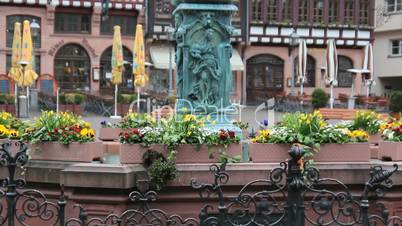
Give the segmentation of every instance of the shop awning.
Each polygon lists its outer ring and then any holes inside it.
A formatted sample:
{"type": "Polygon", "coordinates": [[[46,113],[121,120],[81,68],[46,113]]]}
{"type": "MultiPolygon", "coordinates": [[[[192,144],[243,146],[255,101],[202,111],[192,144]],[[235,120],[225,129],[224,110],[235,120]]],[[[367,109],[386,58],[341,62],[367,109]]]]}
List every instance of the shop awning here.
{"type": "Polygon", "coordinates": [[[235,49],[233,49],[232,54],[232,56],[230,60],[232,68],[232,71],[243,71],[244,69],[244,65],[242,60],[237,50],[235,49]]]}
{"type": "MultiPolygon", "coordinates": [[[[171,48],[172,58],[172,68],[176,68],[175,61],[175,54],[174,47],[170,45],[152,45],[150,48],[150,53],[152,61],[154,67],[158,69],[169,69],[169,63],[170,65],[169,58],[169,48],[171,48]]],[[[244,65],[242,60],[237,50],[233,49],[232,57],[230,60],[232,66],[232,70],[235,71],[240,71],[244,70],[244,65]]]]}
{"type": "Polygon", "coordinates": [[[170,52],[169,48],[171,49],[172,59],[171,57],[172,63],[172,68],[175,68],[175,50],[173,46],[171,45],[152,45],[150,48],[150,53],[152,61],[153,64],[155,68],[160,69],[169,69],[170,62],[169,57],[170,52]]]}

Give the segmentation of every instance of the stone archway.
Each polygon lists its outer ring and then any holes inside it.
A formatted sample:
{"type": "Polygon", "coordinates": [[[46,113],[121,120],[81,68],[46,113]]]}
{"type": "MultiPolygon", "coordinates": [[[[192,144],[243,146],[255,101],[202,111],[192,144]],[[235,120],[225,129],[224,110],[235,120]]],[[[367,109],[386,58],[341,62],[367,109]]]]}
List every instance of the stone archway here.
{"type": "Polygon", "coordinates": [[[90,91],[90,74],[91,65],[90,58],[86,50],[81,46],[77,44],[66,44],[58,50],[55,56],[54,61],[54,73],[59,86],[63,91],[73,91],[77,90],[82,91],[90,91]]]}
{"type": "MultiPolygon", "coordinates": [[[[104,50],[100,58],[100,87],[101,91],[110,92],[114,91],[114,87],[111,82],[111,74],[112,70],[111,66],[112,50],[111,46],[104,50]]],[[[129,62],[124,65],[123,78],[123,83],[121,84],[119,89],[125,91],[132,91],[134,90],[132,70],[132,67],[129,63],[131,63],[133,58],[132,53],[129,49],[123,46],[123,60],[129,62]]]]}

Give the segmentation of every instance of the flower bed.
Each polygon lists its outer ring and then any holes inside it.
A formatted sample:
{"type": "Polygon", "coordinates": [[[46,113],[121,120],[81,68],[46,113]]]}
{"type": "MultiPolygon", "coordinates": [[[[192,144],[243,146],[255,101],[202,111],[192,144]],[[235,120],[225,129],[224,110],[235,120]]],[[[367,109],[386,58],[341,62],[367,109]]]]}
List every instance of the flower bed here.
{"type": "Polygon", "coordinates": [[[103,141],[111,141],[118,140],[119,136],[124,130],[120,128],[115,128],[107,127],[105,128],[101,127],[99,133],[99,139],[103,141]]]}
{"type": "Polygon", "coordinates": [[[95,132],[89,123],[82,120],[81,117],[75,115],[69,112],[64,112],[56,113],[52,111],[43,111],[41,116],[33,121],[22,136],[22,140],[32,144],[32,159],[50,160],[71,161],[89,162],[96,158],[102,157],[102,144],[98,142],[95,142],[95,132]]]}
{"type": "Polygon", "coordinates": [[[143,164],[144,162],[144,154],[148,151],[150,150],[158,152],[164,156],[166,156],[166,147],[163,145],[152,145],[148,147],[140,144],[121,144],[120,151],[120,162],[123,164],[143,164]]]}
{"type": "Polygon", "coordinates": [[[317,162],[369,162],[370,158],[371,158],[370,145],[367,141],[366,143],[357,143],[335,144],[327,144],[321,145],[320,150],[314,154],[314,161],[317,162]]]}
{"type": "Polygon", "coordinates": [[[222,145],[211,146],[205,145],[201,145],[198,147],[189,144],[185,144],[177,147],[177,152],[175,162],[179,164],[200,163],[217,163],[225,161],[224,159],[235,159],[239,162],[241,160],[242,148],[241,144],[232,144],[226,147],[222,145]]]}
{"type": "Polygon", "coordinates": [[[289,156],[288,152],[291,146],[290,144],[276,144],[268,143],[264,144],[258,143],[253,143],[249,145],[249,150],[250,160],[254,163],[279,163],[284,161],[289,158],[289,156]]]}
{"type": "Polygon", "coordinates": [[[350,161],[367,162],[370,158],[370,150],[368,144],[368,135],[365,131],[359,130],[349,130],[347,125],[329,125],[323,119],[320,113],[316,112],[309,114],[299,113],[289,114],[285,114],[281,123],[277,125],[271,130],[268,129],[259,131],[258,135],[252,139],[253,144],[250,145],[250,156],[253,162],[281,162],[285,160],[287,156],[287,152],[292,144],[301,144],[307,150],[305,158],[310,160],[330,162],[335,161],[342,161],[346,162],[350,161]],[[353,153],[355,148],[359,150],[360,159],[353,153]]]}
{"type": "Polygon", "coordinates": [[[383,135],[383,137],[384,141],[379,142],[379,147],[380,157],[385,160],[401,161],[402,159],[402,120],[393,119],[387,123],[382,125],[383,135]]]}
{"type": "Polygon", "coordinates": [[[73,142],[68,145],[64,145],[56,142],[48,142],[46,143],[40,143],[31,145],[29,154],[32,160],[38,160],[62,161],[75,162],[91,162],[95,160],[99,161],[103,155],[102,142],[97,142],[83,143],[73,142]]]}

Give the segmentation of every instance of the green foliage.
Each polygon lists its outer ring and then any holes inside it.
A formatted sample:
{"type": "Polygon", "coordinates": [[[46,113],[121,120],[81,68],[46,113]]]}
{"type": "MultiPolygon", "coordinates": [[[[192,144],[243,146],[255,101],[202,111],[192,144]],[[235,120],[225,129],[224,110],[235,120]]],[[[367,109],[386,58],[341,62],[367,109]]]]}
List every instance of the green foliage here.
{"type": "Polygon", "coordinates": [[[148,169],[148,173],[151,180],[152,184],[154,184],[157,190],[161,190],[166,184],[167,182],[176,178],[177,171],[175,163],[172,161],[167,160],[162,158],[159,158],[152,163],[148,169]]]}
{"type": "Polygon", "coordinates": [[[14,104],[15,99],[14,98],[14,97],[8,94],[0,94],[0,104],[14,104]]]}
{"type": "Polygon", "coordinates": [[[85,100],[85,96],[81,94],[77,93],[61,93],[59,96],[59,103],[62,104],[82,104],[84,101],[85,100]]]}
{"type": "Polygon", "coordinates": [[[379,116],[376,112],[370,111],[358,111],[355,117],[350,124],[349,130],[358,130],[360,129],[365,131],[371,134],[377,134],[379,131],[382,122],[379,118],[379,116]]]}
{"type": "Polygon", "coordinates": [[[118,103],[123,104],[130,104],[137,99],[137,94],[119,94],[117,99],[118,101],[118,103]]]}
{"type": "Polygon", "coordinates": [[[393,92],[390,98],[390,105],[389,107],[392,112],[402,112],[402,91],[397,91],[393,92]]]}
{"type": "Polygon", "coordinates": [[[328,102],[329,98],[329,95],[323,90],[318,88],[314,90],[312,94],[312,104],[314,108],[322,108],[326,106],[328,102]]]}
{"type": "Polygon", "coordinates": [[[119,128],[128,129],[150,127],[155,127],[156,125],[156,121],[153,117],[148,114],[128,113],[118,125],[119,128]]]}
{"type": "Polygon", "coordinates": [[[73,142],[81,142],[79,143],[91,142],[95,140],[95,131],[91,127],[90,123],[83,121],[80,117],[68,112],[64,112],[56,113],[52,111],[43,111],[41,116],[35,119],[31,124],[24,132],[22,136],[22,140],[31,142],[32,144],[44,142],[58,142],[67,145],[73,142]]]}

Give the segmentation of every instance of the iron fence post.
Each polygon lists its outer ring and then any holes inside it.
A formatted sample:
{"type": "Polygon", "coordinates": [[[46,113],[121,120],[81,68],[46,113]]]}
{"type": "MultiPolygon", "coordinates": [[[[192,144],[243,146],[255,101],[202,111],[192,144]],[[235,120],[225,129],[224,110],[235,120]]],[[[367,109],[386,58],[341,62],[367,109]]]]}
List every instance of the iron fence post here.
{"type": "Polygon", "coordinates": [[[17,195],[16,190],[16,181],[14,180],[16,165],[15,161],[11,161],[8,166],[9,174],[9,180],[7,186],[7,190],[6,194],[7,198],[7,203],[8,211],[7,209],[8,226],[13,226],[15,225],[15,221],[16,207],[15,199],[17,195]]]}
{"type": "Polygon", "coordinates": [[[59,220],[60,226],[64,226],[65,224],[65,207],[67,202],[64,195],[64,186],[62,183],[61,188],[61,190],[60,197],[57,203],[59,208],[58,211],[59,216],[59,220]]]}
{"type": "Polygon", "coordinates": [[[305,152],[301,146],[295,145],[288,151],[291,158],[288,162],[288,176],[287,180],[288,184],[288,195],[285,208],[287,218],[286,225],[289,226],[305,226],[304,213],[304,201],[302,193],[305,188],[304,180],[302,173],[301,165],[299,161],[303,156],[305,152]]]}

